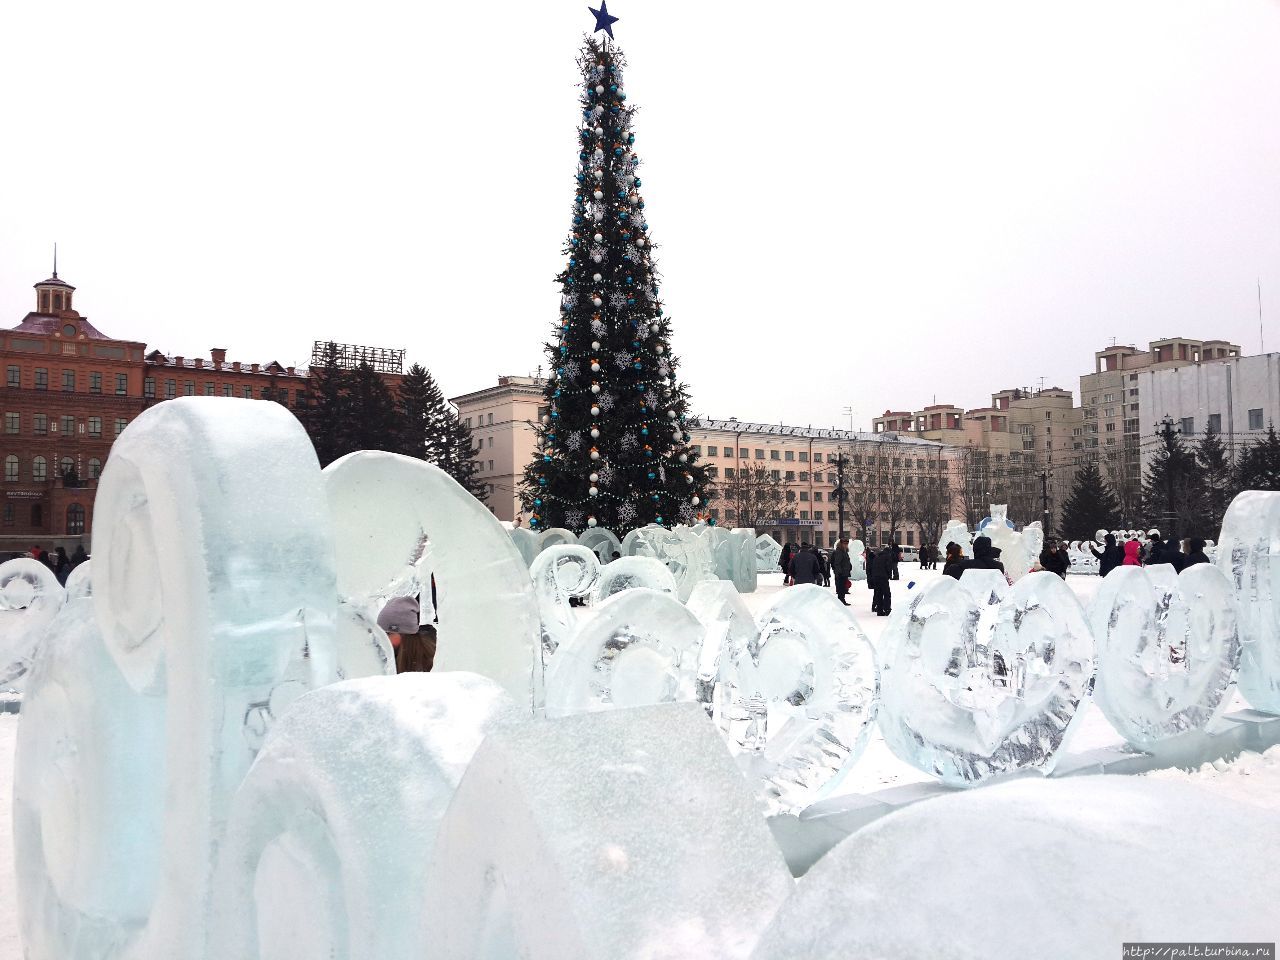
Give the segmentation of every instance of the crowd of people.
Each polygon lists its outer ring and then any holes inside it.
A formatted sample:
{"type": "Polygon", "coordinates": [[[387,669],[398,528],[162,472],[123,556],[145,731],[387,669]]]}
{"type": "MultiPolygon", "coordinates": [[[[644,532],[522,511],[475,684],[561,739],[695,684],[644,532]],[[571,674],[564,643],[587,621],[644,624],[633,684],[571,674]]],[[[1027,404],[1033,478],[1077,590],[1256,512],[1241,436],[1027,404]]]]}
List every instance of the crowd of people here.
{"type": "Polygon", "coordinates": [[[82,545],[77,545],[72,554],[68,555],[64,547],[58,545],[52,555],[38,544],[31,547],[29,553],[30,558],[42,563],[52,571],[61,585],[65,586],[67,579],[74,568],[90,558],[82,545]]]}
{"type": "Polygon", "coordinates": [[[1113,534],[1105,535],[1102,551],[1090,546],[1091,551],[1099,563],[1099,574],[1104,577],[1117,567],[1126,566],[1143,566],[1164,563],[1168,563],[1178,571],[1197,564],[1210,562],[1205,552],[1205,541],[1200,538],[1187,538],[1179,543],[1171,540],[1165,541],[1158,531],[1151,531],[1145,545],[1136,539],[1128,539],[1121,545],[1113,534]]]}

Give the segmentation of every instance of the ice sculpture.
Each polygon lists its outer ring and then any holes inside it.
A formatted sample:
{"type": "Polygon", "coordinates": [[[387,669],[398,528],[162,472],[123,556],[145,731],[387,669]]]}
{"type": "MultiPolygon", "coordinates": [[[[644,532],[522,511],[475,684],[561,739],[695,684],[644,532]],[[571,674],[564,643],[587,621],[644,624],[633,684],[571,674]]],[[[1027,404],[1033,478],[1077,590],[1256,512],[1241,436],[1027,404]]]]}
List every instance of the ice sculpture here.
{"type": "Polygon", "coordinates": [[[1239,675],[1239,690],[1254,708],[1271,713],[1280,713],[1280,492],[1246,491],[1236,496],[1224,516],[1215,563],[1235,585],[1239,607],[1242,648],[1239,675]]]}
{"type": "Polygon", "coordinates": [[[964,522],[955,519],[948,521],[940,539],[940,553],[945,556],[947,542],[954,542],[959,545],[965,557],[972,558],[973,554],[972,547],[973,538],[964,522]]]}
{"type": "Polygon", "coordinates": [[[1039,521],[1027,524],[1021,534],[1015,531],[1011,522],[1007,518],[1005,505],[991,504],[991,515],[979,525],[978,535],[990,537],[993,547],[1001,551],[1000,560],[1008,577],[1015,582],[1029,573],[1036,562],[1043,547],[1043,531],[1039,521]]]}
{"type": "Polygon", "coordinates": [[[406,898],[420,895],[441,821],[468,763],[486,735],[528,717],[498,684],[472,673],[452,672],[372,678],[333,685],[301,699],[271,731],[260,755],[236,794],[219,859],[216,886],[214,940],[221,960],[257,960],[261,957],[345,957],[354,960],[414,960],[424,955],[419,930],[422,915],[437,916],[435,905],[407,904],[406,898]]]}
{"type": "Polygon", "coordinates": [[[574,545],[578,543],[578,538],[572,531],[564,528],[549,528],[538,535],[539,550],[541,551],[555,545],[574,545]]]}
{"type": "Polygon", "coordinates": [[[697,698],[706,708],[713,721],[720,725],[724,706],[724,686],[719,682],[722,666],[728,664],[736,653],[756,639],[757,631],[754,619],[734,585],[721,579],[698,583],[685,606],[698,618],[704,632],[704,638],[699,658],[697,686],[697,698]]]}
{"type": "Polygon", "coordinates": [[[1241,656],[1233,586],[1223,572],[1207,564],[1192,566],[1179,575],[1169,564],[1146,567],[1124,566],[1112,571],[1103,581],[1088,611],[1097,654],[1096,701],[1114,728],[1130,743],[1143,749],[1184,732],[1203,728],[1223,711],[1230,696],[1241,656]]]}
{"type": "Polygon", "coordinates": [[[29,954],[35,960],[74,956],[205,957],[212,855],[221,836],[231,795],[247,770],[301,636],[306,638],[308,686],[321,686],[335,678],[333,624],[336,590],[329,511],[315,454],[301,425],[279,404],[224,398],[182,398],[154,406],[135,419],[116,441],[96,494],[92,600],[79,601],[48,636],[49,657],[37,660],[20,727],[15,814],[24,822],[18,839],[19,891],[29,954]]]}
{"type": "Polygon", "coordinates": [[[639,587],[647,588],[673,596],[679,594],[675,579],[668,567],[656,558],[643,556],[625,556],[605,566],[601,572],[596,587],[596,594],[593,602],[598,604],[616,593],[639,587]]]}
{"type": "Polygon", "coordinates": [[[1104,547],[1092,541],[1071,541],[1067,548],[1070,565],[1069,572],[1075,574],[1097,574],[1100,568],[1099,561],[1091,549],[1095,549],[1100,553],[1104,547]]]}
{"type": "Polygon", "coordinates": [[[75,599],[84,599],[91,596],[91,560],[85,560],[78,564],[67,577],[65,588],[67,601],[75,599]]]}
{"type": "Polygon", "coordinates": [[[1025,767],[1049,773],[1078,716],[1093,683],[1092,640],[1083,610],[1070,588],[1056,574],[1041,572],[1028,575],[1011,588],[996,570],[967,570],[958,582],[946,576],[932,582],[895,611],[881,638],[882,694],[880,728],[891,750],[903,760],[951,785],[969,786],[1025,767]]]}
{"type": "Polygon", "coordinates": [[[755,545],[756,561],[756,568],[758,573],[769,573],[780,572],[779,564],[782,550],[782,546],[771,536],[767,534],[761,534],[756,539],[755,545]]]}
{"type": "Polygon", "coordinates": [[[344,598],[339,601],[335,626],[336,650],[336,675],[339,680],[352,680],[367,677],[396,675],[395,652],[388,636],[376,622],[376,614],[371,615],[364,606],[344,598]]]}
{"type": "Polygon", "coordinates": [[[746,958],[794,884],[754,800],[713,728],[695,704],[666,705],[536,722],[493,733],[482,745],[462,779],[439,833],[424,899],[417,906],[401,903],[404,912],[421,916],[421,940],[436,960],[511,957],[526,960],[600,960],[604,958],[746,958]]]}
{"type": "Polygon", "coordinates": [[[343,457],[325,469],[326,488],[333,513],[333,529],[338,542],[363,545],[363,550],[341,550],[342,582],[366,590],[386,582],[414,558],[424,536],[430,539],[437,583],[439,643],[435,661],[436,671],[463,670],[491,677],[532,710],[535,670],[540,670],[538,612],[529,573],[509,535],[487,509],[443,471],[422,461],[385,452],[363,451],[343,457]]]}
{"type": "Polygon", "coordinates": [[[606,564],[614,560],[614,554],[621,556],[621,543],[613,532],[604,528],[596,527],[585,530],[578,538],[578,543],[594,551],[601,564],[606,564]]]}
{"type": "Polygon", "coordinates": [[[850,614],[829,591],[813,585],[799,585],[780,593],[758,616],[755,636],[731,632],[721,666],[722,698],[721,725],[747,776],[757,781],[771,813],[800,810],[832,790],[861,754],[875,721],[879,679],[874,650],[850,614]]]}
{"type": "Polygon", "coordinates": [[[865,556],[866,548],[864,542],[860,540],[853,540],[849,545],[849,551],[851,566],[850,580],[854,582],[866,581],[866,576],[865,556]]]}
{"type": "Polygon", "coordinates": [[[65,600],[65,591],[50,568],[34,558],[20,557],[0,564],[0,686],[13,686],[29,669],[37,647],[65,600]]]}
{"type": "Polygon", "coordinates": [[[668,530],[655,524],[631,531],[623,541],[623,556],[651,556],[665,563],[675,579],[680,600],[687,600],[696,583],[715,578],[714,563],[709,543],[686,526],[668,530]]]}
{"type": "Polygon", "coordinates": [[[595,553],[584,545],[556,545],[546,549],[535,558],[530,570],[541,621],[541,655],[544,666],[557,648],[576,633],[579,621],[570,602],[572,598],[587,598],[592,597],[600,577],[600,563],[595,553]]]}
{"type": "Polygon", "coordinates": [[[1280,881],[1271,866],[1280,858],[1280,836],[1273,809],[1241,802],[1189,782],[1111,776],[1022,780],[918,803],[861,829],[834,848],[805,875],[759,942],[753,960],[851,960],[855,958],[956,958],[998,960],[1021,958],[1103,958],[1116,955],[1118,938],[1159,942],[1172,930],[1194,943],[1230,940],[1273,942],[1280,881]],[[1244,836],[1253,848],[1243,858],[1222,855],[1224,850],[1240,850],[1244,836]]]}
{"type": "Polygon", "coordinates": [[[511,527],[504,523],[504,527],[526,566],[530,565],[540,550],[539,539],[537,534],[525,528],[511,527]]]}
{"type": "Polygon", "coordinates": [[[725,532],[725,539],[715,546],[715,559],[717,575],[720,579],[731,580],[740,593],[753,593],[758,587],[758,574],[756,560],[756,542],[754,529],[748,528],[735,528],[725,532]]]}
{"type": "Polygon", "coordinates": [[[571,638],[567,639],[550,659],[546,672],[546,716],[552,717],[617,708],[696,699],[699,659],[704,632],[696,616],[674,597],[646,588],[636,588],[614,595],[599,605],[571,638]]]}

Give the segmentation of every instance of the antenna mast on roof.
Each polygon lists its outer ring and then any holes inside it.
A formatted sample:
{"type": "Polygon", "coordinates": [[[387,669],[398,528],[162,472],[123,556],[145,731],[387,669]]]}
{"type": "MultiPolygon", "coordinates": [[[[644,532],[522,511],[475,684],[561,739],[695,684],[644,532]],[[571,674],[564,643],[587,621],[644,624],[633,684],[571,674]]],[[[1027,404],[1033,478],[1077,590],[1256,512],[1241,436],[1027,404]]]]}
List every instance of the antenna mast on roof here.
{"type": "Polygon", "coordinates": [[[1265,348],[1263,328],[1263,318],[1261,294],[1260,276],[1257,281],[1257,289],[1259,313],[1260,347],[1260,352],[1265,354],[1265,348]]]}
{"type": "Polygon", "coordinates": [[[58,279],[57,268],[57,244],[58,243],[54,242],[53,268],[52,279],[58,279]]]}

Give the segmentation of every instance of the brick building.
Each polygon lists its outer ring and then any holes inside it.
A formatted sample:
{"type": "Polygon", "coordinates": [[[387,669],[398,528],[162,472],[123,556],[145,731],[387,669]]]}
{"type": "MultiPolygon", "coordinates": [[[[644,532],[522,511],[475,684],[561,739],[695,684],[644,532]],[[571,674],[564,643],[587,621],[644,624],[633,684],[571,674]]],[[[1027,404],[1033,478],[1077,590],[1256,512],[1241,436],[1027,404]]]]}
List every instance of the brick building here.
{"type": "MultiPolygon", "coordinates": [[[[0,410],[5,418],[0,434],[0,461],[5,469],[0,486],[0,560],[38,543],[50,551],[59,544],[70,551],[80,544],[89,549],[97,482],[115,438],[140,413],[155,403],[181,396],[223,396],[278,401],[296,412],[308,404],[309,371],[270,362],[264,364],[227,361],[224,348],[212,348],[209,358],[170,357],[159,351],[148,352],[144,343],[109,336],[74,309],[75,288],[57,276],[56,268],[52,277],[35,285],[37,306],[15,327],[0,330],[0,363],[6,374],[0,385],[0,410]]],[[[401,378],[398,370],[382,370],[393,390],[401,378]]]]}

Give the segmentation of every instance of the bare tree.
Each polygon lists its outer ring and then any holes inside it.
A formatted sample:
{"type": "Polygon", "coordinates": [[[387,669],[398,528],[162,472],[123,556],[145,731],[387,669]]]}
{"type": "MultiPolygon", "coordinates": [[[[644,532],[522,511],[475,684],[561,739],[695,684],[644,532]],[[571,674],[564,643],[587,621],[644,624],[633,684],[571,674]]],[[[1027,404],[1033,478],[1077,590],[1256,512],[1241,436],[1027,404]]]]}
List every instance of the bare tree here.
{"type": "Polygon", "coordinates": [[[764,528],[783,515],[786,509],[786,486],[784,481],[773,477],[770,471],[761,466],[754,466],[742,459],[731,477],[727,477],[721,486],[720,493],[726,507],[736,510],[736,526],[764,528]]]}
{"type": "Polygon", "coordinates": [[[996,484],[992,466],[991,452],[970,446],[962,448],[955,461],[955,473],[957,482],[956,501],[962,518],[970,530],[974,530],[987,513],[996,484]]]}
{"type": "Polygon", "coordinates": [[[907,516],[914,487],[909,484],[910,477],[900,466],[893,468],[883,476],[880,490],[882,511],[888,523],[889,537],[896,542],[899,536],[901,526],[907,516]]]}
{"type": "Polygon", "coordinates": [[[934,458],[926,461],[925,471],[916,476],[907,505],[907,519],[919,527],[921,543],[937,545],[947,522],[950,518],[952,497],[949,488],[944,487],[939,468],[940,458],[934,458]]]}

